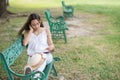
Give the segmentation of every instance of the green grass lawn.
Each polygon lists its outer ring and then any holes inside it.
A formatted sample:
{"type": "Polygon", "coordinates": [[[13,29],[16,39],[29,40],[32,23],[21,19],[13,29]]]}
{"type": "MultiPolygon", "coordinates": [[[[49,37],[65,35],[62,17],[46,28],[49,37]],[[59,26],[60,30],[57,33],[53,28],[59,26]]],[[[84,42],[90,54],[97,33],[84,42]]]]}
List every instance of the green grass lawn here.
{"type": "MultiPolygon", "coordinates": [[[[107,23],[106,27],[101,27],[96,31],[97,35],[86,36],[82,36],[78,37],[68,38],[68,43],[66,44],[61,40],[55,41],[55,47],[56,47],[55,51],[53,55],[55,56],[59,56],[62,60],[60,62],[56,62],[55,64],[60,75],[64,75],[67,80],[120,80],[120,30],[120,1],[118,0],[75,0],[77,1],[69,0],[65,0],[66,4],[73,5],[75,9],[75,13],[79,13],[79,15],[82,13],[90,13],[99,15],[103,15],[103,19],[104,20],[100,22],[104,24],[107,23]],[[104,16],[107,16],[107,18],[105,17],[104,16]]],[[[33,0],[11,0],[10,5],[11,6],[7,9],[13,12],[17,13],[22,12],[20,13],[29,12],[34,12],[43,13],[38,10],[49,8],[55,8],[54,10],[58,11],[55,9],[57,8],[62,8],[61,4],[61,0],[36,0],[33,2],[29,2],[33,0]],[[49,2],[47,1],[51,1],[51,3],[49,2]],[[50,5],[45,5],[48,4],[50,5]]],[[[5,24],[0,23],[0,37],[3,37],[1,38],[0,39],[0,51],[2,51],[14,41],[17,37],[16,37],[18,29],[23,25],[26,19],[26,17],[18,17],[10,19],[10,22],[6,22],[5,24]]],[[[27,57],[28,56],[23,57],[23,55],[21,55],[21,57],[15,62],[16,66],[13,66],[13,69],[18,72],[23,73],[23,68],[26,63],[27,57]]],[[[6,75],[2,69],[1,64],[0,65],[0,79],[4,78],[7,76],[6,75]]],[[[98,22],[94,20],[91,21],[91,25],[98,22]]],[[[60,14],[59,13],[55,12],[57,13],[52,13],[55,14],[60,14]]],[[[25,52],[22,54],[26,55],[26,53],[25,52]]]]}

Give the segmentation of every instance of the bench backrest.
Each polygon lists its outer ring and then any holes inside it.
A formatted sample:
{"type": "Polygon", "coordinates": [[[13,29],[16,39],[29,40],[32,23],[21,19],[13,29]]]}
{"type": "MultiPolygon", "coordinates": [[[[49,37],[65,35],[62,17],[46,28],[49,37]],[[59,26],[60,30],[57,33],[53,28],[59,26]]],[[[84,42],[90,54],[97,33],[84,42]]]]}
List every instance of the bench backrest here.
{"type": "Polygon", "coordinates": [[[66,6],[64,1],[62,1],[62,6],[64,11],[66,8],[66,6]]]}
{"type": "Polygon", "coordinates": [[[45,15],[49,25],[51,33],[52,31],[52,27],[51,26],[53,25],[52,20],[53,20],[51,15],[50,10],[47,9],[45,12],[45,15]]]}
{"type": "Polygon", "coordinates": [[[65,6],[65,4],[63,0],[62,2],[62,6],[65,6]]]}
{"type": "Polygon", "coordinates": [[[63,12],[64,17],[73,17],[74,10],[73,6],[69,5],[66,5],[64,1],[62,0],[62,4],[63,12]]]}
{"type": "Polygon", "coordinates": [[[8,66],[8,67],[12,65],[14,62],[19,56],[22,52],[25,47],[25,46],[22,45],[22,42],[23,36],[19,36],[21,37],[19,38],[9,47],[4,51],[2,52],[1,57],[2,55],[1,59],[5,61],[4,62],[3,64],[8,66]]]}
{"type": "Polygon", "coordinates": [[[50,10],[47,9],[45,12],[46,19],[49,21],[50,21],[51,15],[50,10]]]}

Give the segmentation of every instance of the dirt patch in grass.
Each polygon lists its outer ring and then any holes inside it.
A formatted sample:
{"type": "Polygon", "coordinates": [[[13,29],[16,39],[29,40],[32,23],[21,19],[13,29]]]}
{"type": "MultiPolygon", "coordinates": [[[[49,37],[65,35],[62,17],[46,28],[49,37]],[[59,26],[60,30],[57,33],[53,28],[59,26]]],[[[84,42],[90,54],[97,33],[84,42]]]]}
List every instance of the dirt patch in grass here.
{"type": "MultiPolygon", "coordinates": [[[[73,18],[66,18],[65,20],[68,26],[69,30],[66,31],[68,39],[70,37],[88,36],[96,35],[99,33],[97,32],[100,28],[101,29],[111,24],[108,22],[107,16],[100,15],[96,14],[88,13],[82,13],[78,12],[78,14],[77,12],[73,18]]],[[[47,22],[45,21],[44,20],[44,25],[47,26],[49,26],[47,22]]]]}

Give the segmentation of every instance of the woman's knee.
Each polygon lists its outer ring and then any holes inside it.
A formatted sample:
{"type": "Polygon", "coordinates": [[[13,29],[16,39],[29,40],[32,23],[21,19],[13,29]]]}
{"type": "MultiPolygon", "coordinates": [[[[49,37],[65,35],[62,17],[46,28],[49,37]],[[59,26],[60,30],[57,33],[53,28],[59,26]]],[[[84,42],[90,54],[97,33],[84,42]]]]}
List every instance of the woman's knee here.
{"type": "Polygon", "coordinates": [[[46,59],[47,62],[46,63],[48,64],[52,62],[53,61],[53,57],[51,53],[49,54],[47,54],[47,61],[46,59]]]}

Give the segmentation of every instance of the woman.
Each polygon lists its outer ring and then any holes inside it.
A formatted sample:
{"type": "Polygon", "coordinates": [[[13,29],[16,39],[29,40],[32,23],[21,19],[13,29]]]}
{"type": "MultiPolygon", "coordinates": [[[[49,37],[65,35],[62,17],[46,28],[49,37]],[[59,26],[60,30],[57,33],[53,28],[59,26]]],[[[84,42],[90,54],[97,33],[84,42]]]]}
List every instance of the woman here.
{"type": "MultiPolygon", "coordinates": [[[[28,56],[29,54],[28,61],[29,62],[30,57],[37,53],[37,54],[41,54],[43,55],[45,59],[44,63],[40,66],[34,71],[43,71],[45,69],[46,65],[50,63],[53,59],[51,52],[54,50],[54,45],[52,40],[50,31],[49,29],[44,27],[39,15],[34,13],[30,14],[26,22],[22,28],[20,30],[18,34],[20,34],[18,35],[24,34],[23,44],[24,46],[28,45],[27,52],[28,56]],[[46,52],[47,50],[47,54],[43,52],[46,52]]],[[[31,72],[32,70],[30,66],[26,66],[28,67],[25,67],[25,74],[27,74],[31,72]]]]}

